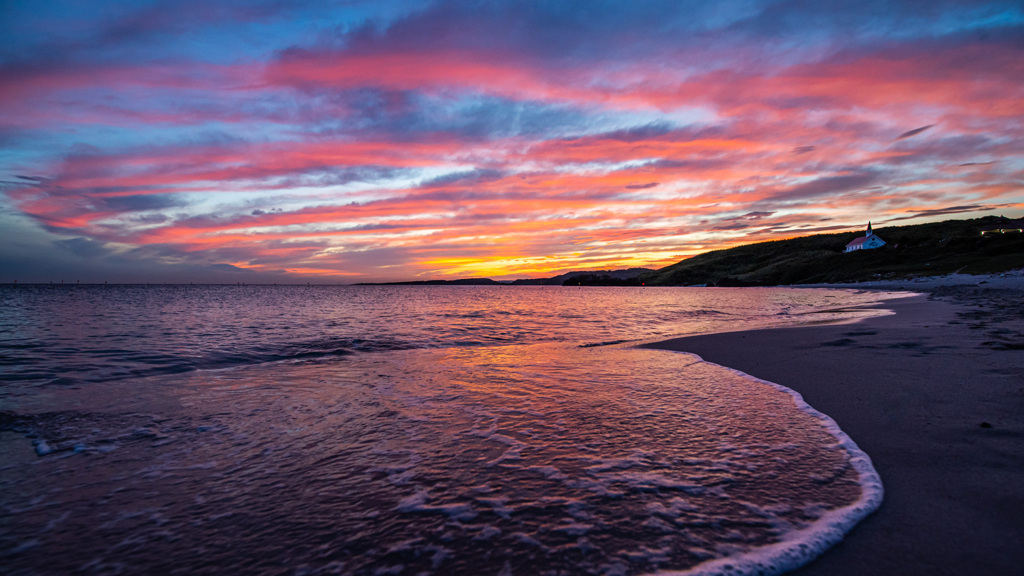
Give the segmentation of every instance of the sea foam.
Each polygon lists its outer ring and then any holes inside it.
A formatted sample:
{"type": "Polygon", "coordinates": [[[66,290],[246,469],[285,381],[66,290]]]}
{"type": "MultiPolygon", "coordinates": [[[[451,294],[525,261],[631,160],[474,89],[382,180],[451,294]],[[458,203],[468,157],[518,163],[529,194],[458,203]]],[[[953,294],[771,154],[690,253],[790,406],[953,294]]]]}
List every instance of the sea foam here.
{"type": "Polygon", "coordinates": [[[850,464],[858,473],[862,490],[860,498],[846,506],[825,512],[817,521],[807,527],[786,533],[781,541],[732,556],[710,560],[687,570],[679,571],[672,570],[654,572],[658,576],[772,576],[795,570],[805,565],[842,540],[855,525],[879,508],[884,498],[883,484],[869,457],[838,425],[832,418],[807,404],[800,393],[787,387],[749,375],[743,372],[703,360],[708,364],[733,373],[756,383],[767,385],[790,395],[798,409],[820,420],[822,424],[838,441],[840,446],[849,454],[850,464]]]}
{"type": "Polygon", "coordinates": [[[325,574],[341,564],[348,574],[371,574],[398,568],[423,573],[772,575],[802,565],[839,539],[881,500],[881,485],[868,459],[831,419],[810,408],[791,390],[686,355],[613,346],[582,349],[547,345],[485,349],[398,351],[386,357],[359,354],[331,364],[284,364],[144,383],[146,391],[171,393],[173,403],[155,396],[152,404],[125,403],[129,390],[117,383],[66,398],[73,410],[7,416],[5,429],[34,436],[37,462],[32,467],[0,467],[23,490],[11,502],[25,512],[0,533],[17,573],[49,565],[54,572],[72,571],[88,563],[126,562],[133,571],[160,572],[177,566],[199,575],[233,567],[259,573],[251,558],[295,558],[297,573],[325,574]],[[70,515],[53,526],[32,523],[52,509],[70,515]],[[166,495],[143,509],[132,495],[141,492],[166,495]],[[214,543],[216,551],[197,564],[191,550],[214,543]],[[93,446],[117,448],[105,459],[93,446]],[[22,549],[19,544],[35,538],[41,545],[22,549]],[[282,533],[281,518],[293,527],[282,533]],[[107,518],[97,526],[87,519],[107,518]]]}

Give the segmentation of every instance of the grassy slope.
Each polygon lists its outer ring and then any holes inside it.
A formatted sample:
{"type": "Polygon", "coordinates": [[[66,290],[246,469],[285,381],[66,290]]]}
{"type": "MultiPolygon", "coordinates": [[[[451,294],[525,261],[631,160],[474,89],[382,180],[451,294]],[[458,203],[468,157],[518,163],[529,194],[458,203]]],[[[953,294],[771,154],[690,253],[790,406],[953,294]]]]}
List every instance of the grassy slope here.
{"type": "Polygon", "coordinates": [[[843,253],[845,244],[864,233],[825,234],[749,245],[705,253],[644,275],[641,279],[649,285],[769,285],[859,281],[872,279],[953,273],[993,273],[1024,267],[1024,234],[980,235],[980,228],[1006,222],[996,216],[970,220],[953,220],[937,223],[879,228],[875,233],[888,243],[880,249],[843,253]]]}

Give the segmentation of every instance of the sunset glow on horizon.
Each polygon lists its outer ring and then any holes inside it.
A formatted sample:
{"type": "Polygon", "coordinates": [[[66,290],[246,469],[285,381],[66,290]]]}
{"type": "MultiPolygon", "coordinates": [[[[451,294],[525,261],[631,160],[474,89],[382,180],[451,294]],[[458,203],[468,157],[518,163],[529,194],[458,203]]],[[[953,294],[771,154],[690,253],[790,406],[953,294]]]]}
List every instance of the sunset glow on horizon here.
{"type": "Polygon", "coordinates": [[[665,266],[698,253],[752,242],[881,226],[990,215],[1024,216],[1024,7],[1018,2],[476,2],[158,2],[13,2],[0,9],[0,215],[2,282],[75,279],[83,281],[336,282],[550,276],[566,270],[665,266]]]}

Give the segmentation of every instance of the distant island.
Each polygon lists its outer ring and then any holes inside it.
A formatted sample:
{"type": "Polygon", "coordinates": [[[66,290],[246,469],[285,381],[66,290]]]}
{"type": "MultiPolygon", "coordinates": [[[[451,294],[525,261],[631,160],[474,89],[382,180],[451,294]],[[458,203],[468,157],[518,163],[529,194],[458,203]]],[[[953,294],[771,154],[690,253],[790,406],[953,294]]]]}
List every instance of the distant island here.
{"type": "Polygon", "coordinates": [[[355,284],[358,285],[471,285],[475,286],[484,285],[500,285],[509,283],[503,283],[487,278],[464,278],[466,279],[446,280],[403,281],[375,283],[369,282],[355,284]]]}
{"type": "Polygon", "coordinates": [[[605,285],[628,286],[640,284],[639,277],[656,271],[648,268],[632,268],[620,270],[573,271],[548,278],[522,279],[513,281],[512,285],[605,285]]]}
{"type": "Polygon", "coordinates": [[[362,283],[358,285],[550,285],[579,285],[582,281],[583,285],[641,285],[637,279],[640,275],[656,271],[648,268],[632,268],[619,270],[579,271],[571,271],[551,277],[522,279],[507,281],[498,281],[487,278],[471,278],[451,280],[440,280],[406,281],[379,283],[362,283]]]}
{"type": "Polygon", "coordinates": [[[950,274],[956,272],[968,274],[993,274],[1024,267],[1024,220],[991,216],[981,218],[879,228],[873,232],[886,241],[876,249],[847,251],[848,244],[864,236],[864,232],[820,234],[790,239],[757,243],[704,253],[657,270],[638,268],[619,270],[572,271],[547,278],[533,278],[502,282],[487,278],[391,282],[386,285],[496,285],[650,286],[767,286],[826,283],[844,283],[873,280],[950,274]]]}

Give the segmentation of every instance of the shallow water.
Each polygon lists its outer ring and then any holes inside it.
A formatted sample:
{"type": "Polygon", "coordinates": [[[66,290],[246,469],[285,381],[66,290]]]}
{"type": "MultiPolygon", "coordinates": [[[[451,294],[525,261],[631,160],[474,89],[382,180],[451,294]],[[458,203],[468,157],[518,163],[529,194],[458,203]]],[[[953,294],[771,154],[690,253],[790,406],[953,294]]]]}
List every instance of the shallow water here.
{"type": "Polygon", "coordinates": [[[470,347],[547,342],[587,345],[657,339],[676,335],[786,325],[875,315],[877,311],[852,308],[879,300],[880,294],[849,290],[815,290],[784,288],[619,288],[423,286],[104,286],[0,285],[0,372],[6,385],[1,394],[7,395],[39,385],[70,385],[272,362],[341,356],[353,353],[421,348],[470,347]]]}
{"type": "MultiPolygon", "coordinates": [[[[248,313],[230,294],[204,293],[189,313],[182,305],[183,287],[160,296],[133,291],[131,302],[104,303],[107,293],[88,293],[95,306],[84,320],[58,320],[61,305],[43,308],[44,289],[21,311],[38,322],[19,326],[21,341],[36,347],[8,347],[23,359],[6,365],[4,410],[0,426],[1,560],[11,574],[105,573],[424,574],[639,574],[692,568],[707,560],[756,552],[776,542],[797,542],[823,518],[864,498],[864,478],[837,432],[783,391],[689,355],[599,343],[819,317],[805,313],[864,303],[868,295],[837,291],[731,291],[703,296],[683,291],[520,289],[499,293],[461,289],[403,288],[371,312],[341,316],[339,310],[366,311],[358,287],[296,298],[290,311],[248,313]],[[303,354],[319,323],[327,352],[303,354]],[[76,334],[54,344],[45,335],[76,334]],[[390,344],[355,347],[353,340],[390,344]],[[232,362],[205,363],[230,353],[232,362]],[[273,352],[277,340],[291,351],[273,352]]],[[[19,341],[6,326],[5,342],[19,341]]]]}

